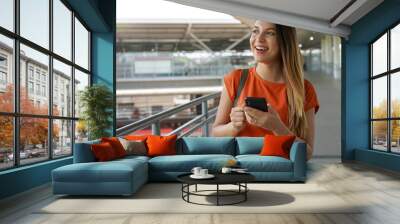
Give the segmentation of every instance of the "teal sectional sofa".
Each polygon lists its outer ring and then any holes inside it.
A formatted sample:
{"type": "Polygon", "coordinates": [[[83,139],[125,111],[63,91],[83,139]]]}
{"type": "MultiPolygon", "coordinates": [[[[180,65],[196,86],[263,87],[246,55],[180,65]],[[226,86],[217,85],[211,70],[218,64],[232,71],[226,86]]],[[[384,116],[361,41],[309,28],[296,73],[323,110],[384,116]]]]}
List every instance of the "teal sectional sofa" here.
{"type": "Polygon", "coordinates": [[[176,181],[176,177],[181,174],[190,172],[193,167],[199,166],[208,169],[212,172],[218,172],[230,160],[234,158],[242,168],[247,168],[249,172],[255,176],[257,182],[304,182],[306,178],[306,144],[299,142],[293,142],[290,153],[290,159],[272,156],[258,156],[262,147],[264,138],[260,137],[184,137],[177,140],[176,149],[178,155],[150,157],[142,156],[129,156],[121,159],[105,162],[96,162],[89,145],[99,142],[95,141],[75,144],[74,163],[52,170],[52,185],[54,194],[81,195],[132,195],[142,186],[148,182],[176,181]]]}

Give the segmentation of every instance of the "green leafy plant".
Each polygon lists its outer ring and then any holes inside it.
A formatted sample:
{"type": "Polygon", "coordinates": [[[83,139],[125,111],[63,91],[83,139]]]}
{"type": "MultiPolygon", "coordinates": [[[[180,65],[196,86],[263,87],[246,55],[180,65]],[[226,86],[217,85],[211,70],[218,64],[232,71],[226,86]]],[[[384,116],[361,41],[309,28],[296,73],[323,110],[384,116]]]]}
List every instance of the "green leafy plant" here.
{"type": "Polygon", "coordinates": [[[113,97],[112,93],[105,85],[99,84],[95,84],[85,88],[80,94],[80,106],[82,109],[82,114],[81,118],[84,122],[87,127],[88,131],[88,136],[90,140],[95,139],[111,135],[107,130],[111,127],[112,123],[112,119],[113,97]]]}

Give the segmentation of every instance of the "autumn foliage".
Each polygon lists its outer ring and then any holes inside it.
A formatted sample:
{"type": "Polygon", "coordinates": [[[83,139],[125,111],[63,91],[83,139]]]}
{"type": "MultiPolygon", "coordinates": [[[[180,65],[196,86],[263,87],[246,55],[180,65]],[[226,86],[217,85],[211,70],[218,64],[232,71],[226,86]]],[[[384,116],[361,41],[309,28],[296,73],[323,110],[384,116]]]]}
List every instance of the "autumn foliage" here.
{"type": "MultiPolygon", "coordinates": [[[[40,144],[44,145],[47,141],[48,137],[48,118],[43,118],[21,117],[20,120],[20,148],[24,149],[26,145],[35,145],[40,144]]],[[[34,103],[30,100],[25,88],[21,87],[20,90],[20,110],[22,114],[48,115],[48,109],[47,104],[34,105],[34,103]]],[[[13,148],[13,116],[0,116],[0,148],[13,148]]],[[[0,111],[5,112],[13,112],[14,103],[13,90],[13,86],[9,85],[4,93],[0,93],[0,111]]],[[[59,127],[53,124],[53,138],[58,137],[59,133],[59,127]]]]}
{"type": "MultiPolygon", "coordinates": [[[[374,138],[386,138],[387,132],[387,121],[375,121],[377,122],[373,122],[373,128],[374,138]]],[[[387,101],[385,100],[386,101],[381,101],[379,105],[373,108],[373,118],[386,118],[388,117],[387,106],[387,101]]],[[[392,137],[391,137],[393,142],[398,140],[400,137],[400,122],[396,121],[392,121],[391,125],[392,132],[391,132],[392,137]]],[[[396,117],[396,118],[400,117],[400,100],[396,99],[394,99],[393,101],[392,99],[391,110],[391,117],[396,117]]]]}

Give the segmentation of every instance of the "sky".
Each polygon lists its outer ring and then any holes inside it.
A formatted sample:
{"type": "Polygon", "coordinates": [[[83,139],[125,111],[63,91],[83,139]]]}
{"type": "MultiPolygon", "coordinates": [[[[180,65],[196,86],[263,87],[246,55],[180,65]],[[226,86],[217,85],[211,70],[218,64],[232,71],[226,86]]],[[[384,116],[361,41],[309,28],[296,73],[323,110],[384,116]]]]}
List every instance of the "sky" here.
{"type": "MultiPolygon", "coordinates": [[[[387,71],[387,35],[385,34],[373,44],[373,75],[377,75],[387,71]]],[[[387,77],[382,77],[373,80],[373,89],[376,91],[373,91],[373,106],[375,107],[379,105],[383,101],[387,100],[387,77]]],[[[400,59],[399,55],[400,49],[400,42],[392,40],[400,40],[400,25],[399,25],[391,30],[391,41],[391,69],[394,69],[400,66],[400,59]]],[[[400,92],[397,87],[400,83],[400,72],[391,75],[391,99],[400,99],[400,92]]]]}
{"type": "MultiPolygon", "coordinates": [[[[20,12],[21,16],[20,25],[20,32],[22,36],[48,49],[49,41],[49,16],[48,12],[49,8],[49,0],[20,0],[20,12]]],[[[71,55],[70,51],[71,47],[71,14],[67,8],[58,0],[54,0],[54,51],[64,57],[71,60],[71,55]]],[[[76,55],[76,63],[86,68],[88,64],[88,32],[78,23],[76,23],[76,55]]],[[[13,29],[13,0],[0,0],[0,7],[1,11],[0,16],[0,25],[12,31],[13,29]]],[[[28,56],[45,64],[48,64],[47,56],[45,56],[30,48],[21,46],[21,50],[28,56]]],[[[0,36],[0,39],[7,39],[4,37],[0,36]]]]}
{"type": "Polygon", "coordinates": [[[201,22],[209,22],[232,23],[238,23],[240,22],[231,16],[226,14],[216,12],[183,5],[172,2],[161,0],[148,0],[144,1],[140,0],[117,0],[117,23],[130,22],[134,21],[137,22],[152,22],[156,21],[160,22],[183,22],[188,21],[192,23],[201,22]]]}

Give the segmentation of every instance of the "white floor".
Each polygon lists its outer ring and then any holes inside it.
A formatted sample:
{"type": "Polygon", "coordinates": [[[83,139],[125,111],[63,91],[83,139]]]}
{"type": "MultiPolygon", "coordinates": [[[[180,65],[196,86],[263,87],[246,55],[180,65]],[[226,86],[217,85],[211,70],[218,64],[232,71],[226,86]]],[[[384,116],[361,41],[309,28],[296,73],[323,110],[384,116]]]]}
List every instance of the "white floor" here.
{"type": "MultiPolygon", "coordinates": [[[[399,224],[400,220],[400,176],[397,174],[355,163],[348,163],[344,164],[333,161],[315,159],[309,165],[308,179],[307,183],[316,184],[322,187],[346,201],[365,204],[359,213],[318,213],[262,214],[213,214],[209,213],[201,214],[162,214],[158,213],[150,214],[45,214],[35,213],[44,203],[54,201],[50,186],[45,186],[0,202],[0,223],[9,224],[19,224],[23,223],[34,224],[61,224],[74,223],[91,224],[95,223],[138,224],[175,224],[179,223],[218,224],[226,223],[233,224],[241,223],[245,224],[276,223],[292,223],[311,224],[315,223],[364,224],[399,224]]],[[[314,199],[315,203],[318,203],[318,194],[306,196],[314,199]]]]}

